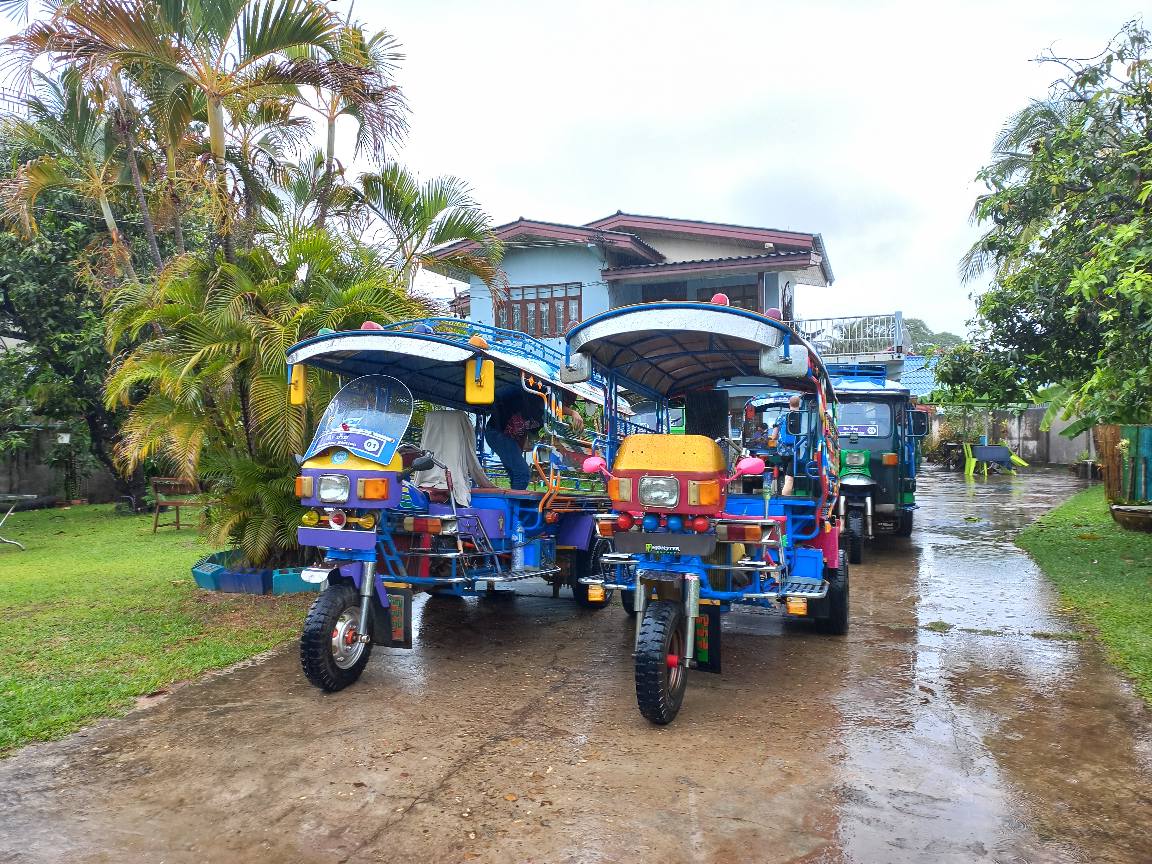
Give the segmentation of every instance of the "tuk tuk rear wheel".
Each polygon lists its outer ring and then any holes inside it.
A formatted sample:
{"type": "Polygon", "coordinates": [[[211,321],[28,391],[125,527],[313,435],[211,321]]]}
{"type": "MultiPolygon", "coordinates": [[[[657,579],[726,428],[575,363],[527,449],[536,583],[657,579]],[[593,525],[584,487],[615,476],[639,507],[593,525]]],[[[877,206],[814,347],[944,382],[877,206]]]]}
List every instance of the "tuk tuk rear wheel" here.
{"type": "Polygon", "coordinates": [[[910,510],[901,510],[898,514],[895,536],[903,537],[907,537],[911,536],[913,530],[914,516],[914,511],[910,510]]]}
{"type": "Polygon", "coordinates": [[[642,715],[656,725],[667,725],[677,716],[682,704],[687,682],[687,669],[683,664],[685,629],[683,605],[679,602],[667,601],[655,601],[646,606],[636,646],[635,661],[635,682],[638,707],[642,715]]]}
{"type": "Polygon", "coordinates": [[[828,617],[815,619],[815,627],[818,632],[831,635],[845,635],[849,628],[849,562],[845,552],[841,551],[839,557],[839,568],[835,571],[829,571],[827,577],[829,584],[827,599],[828,617]]]}
{"type": "Polygon", "coordinates": [[[864,523],[863,514],[857,511],[847,513],[847,523],[848,557],[851,564],[858,564],[862,562],[864,523]]]}
{"type": "Polygon", "coordinates": [[[589,600],[589,586],[580,582],[580,578],[603,578],[605,574],[601,558],[603,554],[612,552],[613,547],[610,539],[597,537],[588,551],[577,551],[573,553],[571,583],[574,598],[578,604],[586,608],[601,609],[608,605],[612,598],[613,591],[605,588],[603,600],[589,600]]]}
{"type": "Polygon", "coordinates": [[[352,585],[330,585],[313,602],[305,621],[300,640],[301,663],[306,678],[315,686],[328,692],[339,691],[358,680],[371,655],[372,643],[359,641],[359,594],[352,585]]]}

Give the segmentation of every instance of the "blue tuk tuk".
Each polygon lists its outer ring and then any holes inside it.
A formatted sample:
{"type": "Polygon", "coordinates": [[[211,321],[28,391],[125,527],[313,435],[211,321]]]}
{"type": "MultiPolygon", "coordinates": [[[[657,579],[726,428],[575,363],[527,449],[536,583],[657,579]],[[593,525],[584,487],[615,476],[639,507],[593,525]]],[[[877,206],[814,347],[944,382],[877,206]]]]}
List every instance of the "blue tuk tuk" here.
{"type": "Polygon", "coordinates": [[[833,417],[835,395],[822,361],[813,347],[783,323],[753,312],[716,303],[658,303],[614,309],[577,325],[567,336],[568,353],[561,379],[577,383],[602,374],[609,394],[606,453],[586,459],[585,470],[605,477],[612,510],[597,516],[597,532],[613,541],[616,549],[602,557],[612,571],[583,577],[593,587],[619,590],[636,618],[635,677],[637,704],[642,715],[655,724],[671,723],[681,708],[689,670],[721,671],[721,616],[737,605],[774,609],[793,619],[811,621],[818,631],[840,635],[848,629],[849,565],[841,550],[835,504],[839,495],[837,437],[833,417]],[[736,481],[765,473],[765,459],[723,450],[718,440],[695,434],[668,435],[667,402],[692,392],[743,388],[756,392],[784,390],[800,393],[800,409],[788,412],[786,424],[791,443],[783,463],[790,480],[786,494],[767,484],[761,492],[744,493],[736,481]],[[620,392],[656,404],[657,432],[635,432],[616,422],[613,397],[620,392]]]}
{"type": "Polygon", "coordinates": [[[602,556],[612,550],[611,540],[594,534],[594,514],[607,507],[604,486],[580,474],[581,461],[594,452],[593,442],[576,434],[564,417],[563,402],[581,400],[603,406],[603,390],[594,383],[565,383],[559,380],[560,353],[524,334],[452,319],[426,319],[344,332],[327,332],[292,346],[287,353],[292,401],[303,404],[308,383],[306,369],[338,376],[344,384],[323,413],[311,445],[301,457],[296,492],[305,509],[298,532],[299,545],[318,549],[318,562],[304,570],[304,579],[324,586],[306,618],[301,639],[301,660],[307,679],[325,691],[339,690],[358,679],[374,644],[411,647],[411,602],[416,591],[461,596],[497,592],[523,580],[541,578],[551,583],[554,597],[567,585],[579,603],[601,609],[609,598],[580,579],[600,572],[602,556]],[[484,429],[500,391],[508,388],[540,403],[545,422],[530,457],[535,481],[526,491],[502,487],[486,454],[484,429]],[[418,408],[422,416],[417,442],[411,419],[418,408]]]}

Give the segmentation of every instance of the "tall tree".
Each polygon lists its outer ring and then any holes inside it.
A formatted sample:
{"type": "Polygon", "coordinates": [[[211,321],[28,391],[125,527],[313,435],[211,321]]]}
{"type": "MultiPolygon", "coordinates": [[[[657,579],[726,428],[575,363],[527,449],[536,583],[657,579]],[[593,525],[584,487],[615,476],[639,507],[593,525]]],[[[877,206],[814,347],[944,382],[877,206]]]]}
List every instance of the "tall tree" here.
{"type": "Polygon", "coordinates": [[[979,297],[973,342],[949,352],[939,364],[938,377],[958,398],[1010,403],[1036,398],[1054,402],[1065,415],[1084,418],[1070,430],[1071,434],[1094,422],[1146,422],[1152,419],[1152,220],[1152,60],[1149,33],[1137,24],[1128,24],[1100,56],[1087,61],[1048,57],[1062,72],[1046,100],[1017,115],[1001,137],[1002,146],[980,175],[989,191],[976,202],[975,219],[990,227],[961,265],[972,273],[989,266],[993,276],[990,288],[979,297]]]}
{"type": "Polygon", "coordinates": [[[136,278],[129,248],[123,237],[112,206],[112,199],[118,189],[125,185],[122,178],[123,154],[119,136],[110,118],[100,107],[77,69],[69,68],[57,79],[37,74],[38,92],[26,99],[27,117],[8,119],[0,129],[0,137],[9,149],[35,156],[20,167],[14,175],[0,182],[0,215],[30,236],[36,231],[35,209],[39,198],[46,191],[55,189],[68,190],[98,205],[116,258],[130,278],[136,278]]]}
{"type": "Polygon", "coordinates": [[[29,64],[45,56],[96,72],[123,68],[159,77],[171,88],[183,88],[203,98],[207,118],[208,145],[217,200],[217,222],[227,258],[234,261],[233,232],[238,200],[235,193],[236,179],[227,171],[227,147],[232,130],[231,111],[243,112],[263,94],[285,96],[300,86],[321,87],[343,94],[351,103],[372,111],[379,100],[376,78],[362,67],[339,61],[342,23],[332,10],[318,0],[232,0],[228,2],[193,2],[186,0],[87,0],[58,6],[49,20],[31,24],[25,31],[5,42],[29,64]]]}
{"type": "Polygon", "coordinates": [[[377,172],[364,173],[358,180],[358,197],[367,210],[381,222],[388,234],[387,246],[392,250],[391,261],[404,278],[410,290],[421,267],[451,270],[478,277],[496,293],[505,285],[505,277],[499,266],[503,251],[501,243],[492,232],[491,221],[474,199],[467,184],[457,177],[439,177],[422,182],[408,169],[396,163],[390,163],[377,172]],[[464,240],[466,246],[448,256],[436,257],[430,254],[434,248],[464,240]]]}

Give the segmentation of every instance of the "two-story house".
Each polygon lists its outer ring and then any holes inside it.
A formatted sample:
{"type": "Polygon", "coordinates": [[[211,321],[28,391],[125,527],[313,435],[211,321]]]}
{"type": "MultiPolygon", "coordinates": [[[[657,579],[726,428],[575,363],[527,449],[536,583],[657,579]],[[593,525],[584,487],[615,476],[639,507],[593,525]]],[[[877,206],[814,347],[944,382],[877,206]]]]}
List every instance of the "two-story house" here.
{"type": "MultiPolygon", "coordinates": [[[[467,305],[458,301],[453,307],[476,321],[522,331],[561,347],[563,334],[574,323],[618,306],[661,300],[709,300],[717,291],[726,294],[733,305],[761,311],[777,306],[791,320],[796,285],[828,286],[834,278],[820,234],[619,213],[582,225],[567,225],[522,218],[494,229],[505,247],[502,268],[508,279],[507,295],[494,303],[489,288],[475,278],[470,280],[467,305]]],[[[440,254],[468,247],[463,243],[444,247],[440,254]]]]}

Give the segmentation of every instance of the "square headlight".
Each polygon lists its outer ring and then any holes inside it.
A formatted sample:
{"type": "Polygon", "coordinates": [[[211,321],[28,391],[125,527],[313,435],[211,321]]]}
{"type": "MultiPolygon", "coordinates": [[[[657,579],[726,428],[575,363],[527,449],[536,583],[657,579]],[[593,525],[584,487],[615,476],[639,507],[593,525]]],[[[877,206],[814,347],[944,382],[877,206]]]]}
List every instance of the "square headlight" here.
{"type": "Polygon", "coordinates": [[[318,486],[319,490],[318,496],[321,501],[331,503],[342,503],[348,500],[350,489],[350,479],[347,475],[335,474],[320,475],[318,486]]]}
{"type": "Polygon", "coordinates": [[[867,454],[862,452],[850,452],[845,455],[845,464],[850,467],[863,467],[867,462],[867,454]]]}
{"type": "Polygon", "coordinates": [[[639,500],[642,505],[653,507],[669,508],[674,507],[678,504],[680,492],[680,483],[677,477],[642,477],[639,482],[639,500]]]}

